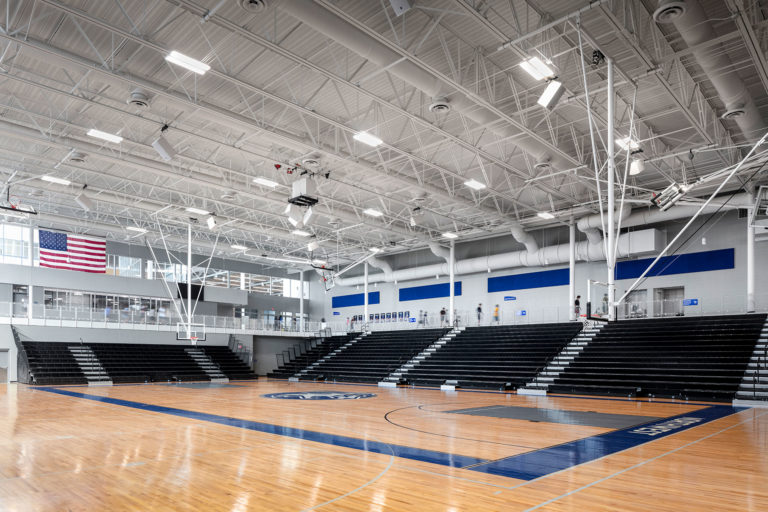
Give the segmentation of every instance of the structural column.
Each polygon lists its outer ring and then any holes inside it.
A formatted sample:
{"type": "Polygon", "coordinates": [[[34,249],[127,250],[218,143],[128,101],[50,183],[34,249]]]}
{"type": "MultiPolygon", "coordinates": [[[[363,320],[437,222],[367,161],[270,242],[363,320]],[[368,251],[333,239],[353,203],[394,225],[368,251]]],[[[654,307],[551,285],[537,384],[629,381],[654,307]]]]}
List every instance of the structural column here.
{"type": "Polygon", "coordinates": [[[369,265],[367,261],[365,261],[364,266],[364,307],[363,320],[362,325],[367,325],[369,316],[368,309],[369,304],[368,289],[368,269],[369,265]]]}
{"type": "Polygon", "coordinates": [[[27,318],[31,321],[33,318],[33,308],[34,304],[33,295],[33,286],[34,260],[34,226],[30,225],[29,228],[29,255],[28,259],[29,273],[28,287],[27,308],[27,318]]]}
{"type": "MultiPolygon", "coordinates": [[[[755,230],[750,223],[752,211],[750,210],[747,219],[747,282],[746,286],[747,290],[747,312],[755,312],[755,230]]],[[[749,202],[754,204],[755,198],[753,187],[749,184],[749,202]]]]}
{"type": "Polygon", "coordinates": [[[456,318],[455,320],[454,306],[455,300],[454,296],[455,280],[455,245],[454,240],[450,240],[449,263],[449,313],[448,317],[450,326],[453,327],[455,324],[456,318]]]}
{"type": "Polygon", "coordinates": [[[614,109],[614,63],[612,58],[606,58],[607,66],[607,120],[608,124],[607,145],[608,158],[607,213],[607,224],[606,228],[607,234],[606,256],[608,276],[608,320],[615,320],[615,309],[614,255],[615,221],[614,222],[615,208],[614,183],[615,179],[615,133],[614,120],[615,116],[614,109]]]}
{"type": "Polygon", "coordinates": [[[187,338],[191,337],[192,325],[192,293],[191,289],[192,273],[192,228],[191,224],[188,224],[188,238],[187,273],[187,315],[188,319],[187,324],[187,338]]]}
{"type": "Polygon", "coordinates": [[[576,316],[574,305],[575,299],[575,249],[576,243],[575,239],[576,235],[576,228],[574,220],[572,218],[569,227],[569,287],[568,304],[569,318],[571,321],[579,319],[576,316]]]}
{"type": "Polygon", "coordinates": [[[299,307],[300,305],[299,316],[299,329],[302,333],[304,330],[304,301],[305,303],[304,294],[304,270],[300,270],[300,302],[299,307]]]}

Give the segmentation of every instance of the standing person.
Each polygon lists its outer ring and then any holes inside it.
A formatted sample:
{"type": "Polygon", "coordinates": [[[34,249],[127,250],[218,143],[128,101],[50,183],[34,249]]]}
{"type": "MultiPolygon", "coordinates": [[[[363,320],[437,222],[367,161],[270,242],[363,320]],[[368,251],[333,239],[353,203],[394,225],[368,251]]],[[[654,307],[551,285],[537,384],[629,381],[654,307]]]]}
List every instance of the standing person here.
{"type": "Polygon", "coordinates": [[[445,321],[446,311],[445,307],[443,307],[440,311],[440,323],[441,327],[443,326],[445,321]]]}
{"type": "Polygon", "coordinates": [[[418,324],[423,327],[424,325],[424,321],[423,312],[424,311],[420,310],[418,316],[418,324]]]}
{"type": "Polygon", "coordinates": [[[424,311],[423,316],[423,322],[424,326],[427,326],[428,324],[428,315],[427,311],[424,311]]]}
{"type": "Polygon", "coordinates": [[[603,314],[606,315],[608,314],[608,295],[609,294],[605,293],[602,299],[602,304],[603,314]]]}
{"type": "Polygon", "coordinates": [[[477,321],[478,327],[481,323],[482,317],[482,303],[480,303],[477,308],[476,310],[477,316],[477,321]]]}
{"type": "Polygon", "coordinates": [[[500,310],[499,308],[499,304],[496,304],[494,310],[493,315],[494,319],[494,323],[498,325],[500,320],[499,315],[500,310]]]}
{"type": "Polygon", "coordinates": [[[577,295],[575,300],[574,303],[574,309],[575,315],[577,319],[578,320],[580,316],[580,300],[581,296],[577,295]]]}

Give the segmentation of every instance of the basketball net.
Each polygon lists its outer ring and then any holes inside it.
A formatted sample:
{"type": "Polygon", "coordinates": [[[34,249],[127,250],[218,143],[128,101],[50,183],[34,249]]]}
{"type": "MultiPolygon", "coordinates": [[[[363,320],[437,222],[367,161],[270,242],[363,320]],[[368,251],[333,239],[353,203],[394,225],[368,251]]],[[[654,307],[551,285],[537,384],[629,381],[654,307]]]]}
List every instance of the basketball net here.
{"type": "Polygon", "coordinates": [[[196,346],[198,341],[198,337],[196,336],[191,336],[190,339],[192,346],[196,346]]]}

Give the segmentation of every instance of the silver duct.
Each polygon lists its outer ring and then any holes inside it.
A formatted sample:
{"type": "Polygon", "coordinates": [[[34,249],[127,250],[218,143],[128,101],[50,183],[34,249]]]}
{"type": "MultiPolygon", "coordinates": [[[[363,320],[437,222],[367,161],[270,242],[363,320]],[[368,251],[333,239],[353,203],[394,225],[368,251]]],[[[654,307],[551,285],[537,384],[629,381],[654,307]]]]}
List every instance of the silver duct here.
{"type": "MultiPolygon", "coordinates": [[[[455,275],[463,275],[519,267],[538,267],[565,263],[569,261],[569,243],[542,248],[533,254],[525,250],[467,259],[455,262],[455,275]]],[[[623,234],[619,237],[618,258],[651,253],[660,249],[663,245],[663,234],[655,228],[623,234]]],[[[447,262],[387,272],[380,274],[369,275],[368,282],[382,282],[403,281],[430,278],[439,275],[448,275],[449,271],[447,262]]],[[[576,244],[576,258],[580,261],[597,261],[605,259],[604,244],[590,244],[587,240],[576,244]]],[[[361,276],[338,279],[334,282],[340,286],[356,286],[363,283],[364,278],[361,276]]]]}
{"type": "Polygon", "coordinates": [[[753,141],[757,140],[765,128],[765,123],[744,83],[733,69],[733,63],[721,44],[706,46],[700,49],[695,49],[699,45],[718,37],[698,0],[673,1],[669,0],[659,0],[659,7],[654,13],[654,19],[659,23],[673,23],[688,47],[693,48],[692,53],[714,87],[725,106],[726,112],[721,116],[725,119],[732,119],[736,122],[746,138],[753,141]]]}
{"type": "Polygon", "coordinates": [[[394,51],[311,0],[282,0],[278,5],[280,9],[327,37],[348,48],[367,60],[422,91],[433,99],[444,98],[452,108],[482,126],[486,127],[504,139],[513,140],[515,145],[541,163],[547,162],[556,168],[567,169],[574,165],[559,154],[552,154],[547,145],[516,128],[510,126],[496,114],[455,89],[416,64],[402,57],[394,51]]]}

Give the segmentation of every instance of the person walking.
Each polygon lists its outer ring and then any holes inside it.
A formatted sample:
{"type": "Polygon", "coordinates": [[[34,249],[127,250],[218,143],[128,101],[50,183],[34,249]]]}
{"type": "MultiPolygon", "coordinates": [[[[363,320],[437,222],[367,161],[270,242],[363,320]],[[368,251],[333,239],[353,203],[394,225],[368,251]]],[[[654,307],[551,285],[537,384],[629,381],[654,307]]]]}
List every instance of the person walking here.
{"type": "Polygon", "coordinates": [[[426,311],[424,311],[423,316],[423,325],[426,327],[428,324],[428,312],[426,311]]]}
{"type": "Polygon", "coordinates": [[[440,311],[440,326],[443,327],[445,322],[446,310],[444,306],[440,311]]]}
{"type": "Polygon", "coordinates": [[[499,304],[496,304],[494,310],[493,319],[494,317],[494,322],[497,326],[499,324],[500,318],[500,314],[499,316],[500,311],[499,304]]]}
{"type": "Polygon", "coordinates": [[[580,300],[581,296],[577,295],[575,300],[574,303],[574,309],[575,315],[577,319],[578,320],[580,316],[580,300]]]}
{"type": "Polygon", "coordinates": [[[477,323],[478,327],[481,323],[482,317],[482,303],[480,303],[477,308],[476,310],[477,316],[477,323]]]}

